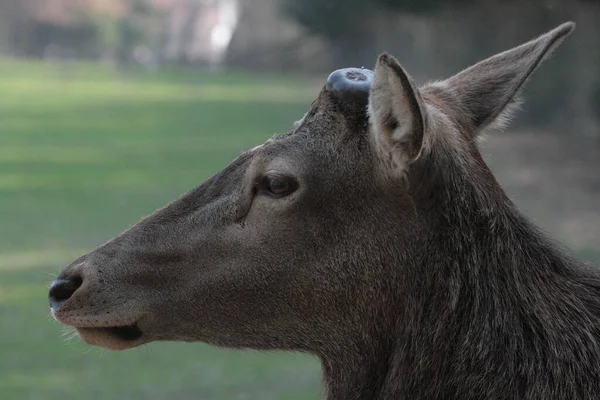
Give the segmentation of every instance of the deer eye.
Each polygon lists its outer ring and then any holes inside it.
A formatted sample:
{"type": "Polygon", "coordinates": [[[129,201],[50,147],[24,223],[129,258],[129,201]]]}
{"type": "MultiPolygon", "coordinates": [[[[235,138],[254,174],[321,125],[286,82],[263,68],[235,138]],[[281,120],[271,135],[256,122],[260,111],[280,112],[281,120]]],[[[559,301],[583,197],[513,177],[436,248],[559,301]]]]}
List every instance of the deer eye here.
{"type": "Polygon", "coordinates": [[[297,182],[292,178],[287,176],[279,175],[269,175],[263,177],[258,186],[259,191],[268,195],[279,198],[286,196],[290,194],[297,189],[297,182]]]}

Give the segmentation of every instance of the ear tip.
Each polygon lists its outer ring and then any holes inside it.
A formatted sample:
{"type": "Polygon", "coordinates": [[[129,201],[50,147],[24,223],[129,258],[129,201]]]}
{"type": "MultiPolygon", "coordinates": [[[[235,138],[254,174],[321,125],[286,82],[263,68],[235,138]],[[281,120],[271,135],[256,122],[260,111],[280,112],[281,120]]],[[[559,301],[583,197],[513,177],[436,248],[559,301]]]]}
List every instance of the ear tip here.
{"type": "Polygon", "coordinates": [[[379,64],[384,64],[389,65],[393,57],[390,53],[386,52],[382,52],[378,57],[377,62],[379,64]]]}
{"type": "Polygon", "coordinates": [[[568,21],[560,25],[553,30],[553,36],[562,37],[563,37],[569,34],[575,29],[576,25],[576,23],[572,21],[568,21]]]}
{"type": "Polygon", "coordinates": [[[398,60],[394,56],[387,52],[384,52],[379,55],[375,69],[375,71],[379,71],[379,74],[383,73],[382,70],[389,70],[394,71],[398,74],[400,73],[405,74],[402,69],[398,60]]]}

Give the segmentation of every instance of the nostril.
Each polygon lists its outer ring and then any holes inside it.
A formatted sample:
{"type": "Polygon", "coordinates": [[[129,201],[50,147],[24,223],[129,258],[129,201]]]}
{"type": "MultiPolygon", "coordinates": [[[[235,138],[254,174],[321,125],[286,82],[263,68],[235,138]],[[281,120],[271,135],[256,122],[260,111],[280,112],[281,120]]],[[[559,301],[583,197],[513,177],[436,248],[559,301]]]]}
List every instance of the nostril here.
{"type": "Polygon", "coordinates": [[[57,308],[63,303],[70,298],[77,289],[81,286],[82,282],[82,278],[78,276],[66,278],[61,278],[54,281],[50,287],[49,292],[49,303],[52,308],[57,308]]]}

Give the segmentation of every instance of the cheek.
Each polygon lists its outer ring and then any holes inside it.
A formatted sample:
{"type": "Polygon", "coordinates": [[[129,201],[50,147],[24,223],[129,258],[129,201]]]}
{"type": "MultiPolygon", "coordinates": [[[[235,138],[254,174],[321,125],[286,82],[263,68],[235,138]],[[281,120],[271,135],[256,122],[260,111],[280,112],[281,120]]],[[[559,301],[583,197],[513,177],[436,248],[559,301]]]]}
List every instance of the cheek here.
{"type": "Polygon", "coordinates": [[[301,221],[297,221],[293,214],[294,204],[284,199],[269,199],[259,195],[255,199],[247,215],[239,225],[239,229],[236,236],[242,241],[241,245],[249,250],[262,253],[267,252],[276,257],[279,253],[285,253],[287,246],[295,235],[301,233],[301,221]]]}

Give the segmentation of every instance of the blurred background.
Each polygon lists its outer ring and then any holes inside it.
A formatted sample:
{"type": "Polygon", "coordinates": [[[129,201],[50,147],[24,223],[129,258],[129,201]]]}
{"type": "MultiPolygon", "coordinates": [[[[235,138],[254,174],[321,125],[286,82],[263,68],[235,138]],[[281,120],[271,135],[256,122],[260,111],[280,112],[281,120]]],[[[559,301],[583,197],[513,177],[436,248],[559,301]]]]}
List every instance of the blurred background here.
{"type": "Polygon", "coordinates": [[[524,92],[526,103],[509,130],[489,136],[484,146],[485,157],[515,202],[543,228],[561,240],[581,258],[600,264],[600,1],[596,0],[175,0],[0,0],[0,399],[167,399],[318,399],[320,394],[319,362],[305,355],[215,349],[201,344],[157,343],[127,352],[105,352],[60,336],[63,329],[49,318],[46,288],[62,267],[212,175],[245,150],[288,128],[304,114],[331,70],[352,66],[372,68],[378,53],[386,49],[395,55],[418,82],[446,77],[483,58],[522,43],[569,19],[577,22],[577,29],[536,74],[524,92]]]}

